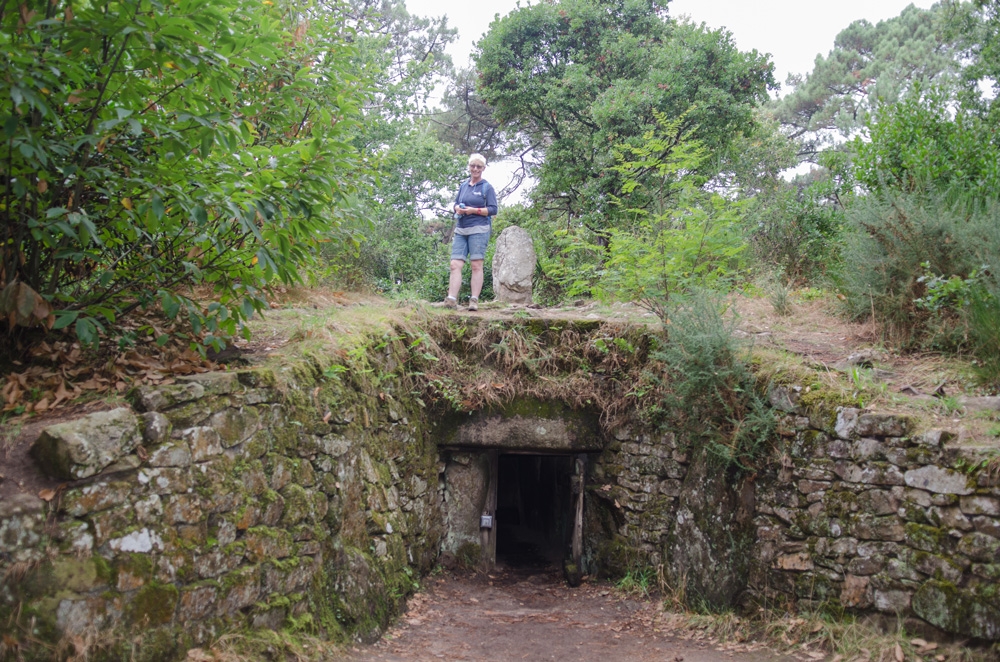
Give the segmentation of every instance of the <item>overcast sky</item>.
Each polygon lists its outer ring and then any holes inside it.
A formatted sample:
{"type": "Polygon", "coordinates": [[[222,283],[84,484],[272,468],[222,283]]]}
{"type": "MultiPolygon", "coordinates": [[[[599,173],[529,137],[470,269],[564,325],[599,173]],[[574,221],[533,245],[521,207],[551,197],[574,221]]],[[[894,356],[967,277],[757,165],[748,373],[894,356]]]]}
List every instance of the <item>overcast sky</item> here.
{"type": "MultiPolygon", "coordinates": [[[[731,31],[738,46],[743,50],[756,49],[760,52],[770,53],[776,66],[776,79],[783,84],[789,73],[809,73],[817,54],[826,55],[832,47],[835,35],[856,19],[864,18],[874,23],[898,15],[910,2],[906,0],[840,0],[836,2],[803,2],[799,0],[673,0],[669,6],[670,15],[687,15],[696,23],[704,22],[711,28],[725,27],[731,31]]],[[[517,0],[499,0],[477,3],[466,0],[405,0],[410,13],[423,16],[447,15],[451,26],[459,28],[459,40],[448,48],[456,66],[468,65],[473,45],[487,30],[495,14],[505,15],[517,7],[517,0]]],[[[933,3],[929,0],[918,0],[912,4],[926,9],[933,3]]]]}

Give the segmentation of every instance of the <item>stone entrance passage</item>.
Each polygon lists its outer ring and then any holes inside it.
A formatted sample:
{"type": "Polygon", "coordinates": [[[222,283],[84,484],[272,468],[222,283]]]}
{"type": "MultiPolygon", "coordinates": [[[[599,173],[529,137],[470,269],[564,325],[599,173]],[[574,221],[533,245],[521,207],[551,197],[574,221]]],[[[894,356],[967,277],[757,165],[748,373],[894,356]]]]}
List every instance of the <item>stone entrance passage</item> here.
{"type": "Polygon", "coordinates": [[[588,457],[584,453],[520,451],[504,451],[497,449],[450,449],[442,452],[446,535],[442,551],[455,555],[463,562],[488,569],[498,564],[513,568],[538,569],[547,568],[563,570],[570,584],[576,585],[582,575],[584,500],[584,478],[588,457]]]}
{"type": "Polygon", "coordinates": [[[601,452],[605,448],[595,412],[573,410],[563,403],[522,400],[511,404],[506,410],[481,412],[442,426],[439,446],[446,532],[441,551],[488,569],[499,561],[514,567],[552,565],[563,570],[571,584],[576,584],[582,575],[585,478],[588,457],[601,452]]]}
{"type": "Polygon", "coordinates": [[[504,454],[499,456],[496,517],[496,561],[511,567],[531,566],[540,567],[550,565],[560,567],[569,555],[573,532],[575,497],[572,493],[574,457],[567,455],[504,454]]]}

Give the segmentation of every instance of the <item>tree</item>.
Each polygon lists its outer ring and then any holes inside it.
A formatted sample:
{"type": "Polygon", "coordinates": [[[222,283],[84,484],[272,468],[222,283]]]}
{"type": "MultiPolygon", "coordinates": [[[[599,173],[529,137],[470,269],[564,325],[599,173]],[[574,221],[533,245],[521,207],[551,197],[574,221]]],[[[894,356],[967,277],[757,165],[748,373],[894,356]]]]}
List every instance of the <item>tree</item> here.
{"type": "Polygon", "coordinates": [[[378,186],[371,193],[371,204],[365,206],[375,229],[361,245],[358,265],[370,284],[384,291],[403,290],[416,291],[430,298],[434,280],[432,274],[438,273],[440,284],[444,283],[447,260],[443,252],[445,235],[452,223],[440,223],[433,221],[454,197],[453,185],[464,162],[450,146],[438,140],[432,129],[424,123],[399,136],[381,157],[378,186]]]}
{"type": "Polygon", "coordinates": [[[863,19],[853,22],[836,36],[833,48],[826,57],[817,56],[813,71],[805,76],[790,75],[788,83],[794,90],[775,104],[775,112],[791,138],[800,141],[799,154],[804,160],[815,161],[820,152],[857,132],[876,103],[890,104],[898,100],[916,83],[952,86],[957,90],[962,54],[956,39],[947,37],[943,29],[945,13],[941,4],[926,10],[909,5],[899,16],[873,24],[863,19]]]}
{"type": "Polygon", "coordinates": [[[666,321],[674,303],[671,297],[703,288],[722,287],[739,271],[741,254],[746,246],[739,233],[735,205],[721,196],[703,190],[696,172],[708,153],[692,136],[693,130],[683,133],[684,118],[670,120],[659,114],[657,130],[648,132],[640,146],[622,146],[614,150],[615,170],[624,178],[623,197],[612,200],[632,221],[612,229],[607,261],[603,266],[596,291],[601,295],[623,295],[666,321]],[[633,200],[644,202],[650,198],[656,202],[649,209],[633,206],[633,200]]]}
{"type": "Polygon", "coordinates": [[[326,254],[341,279],[351,285],[372,286],[383,291],[420,288],[420,284],[436,266],[446,265],[437,217],[452,217],[446,206],[465,163],[448,144],[440,140],[428,122],[428,98],[439,82],[452,76],[452,62],[443,50],[455,37],[456,31],[448,27],[446,19],[411,16],[401,0],[353,0],[350,11],[356,24],[357,66],[373,81],[374,91],[364,108],[364,121],[354,133],[354,143],[372,168],[360,198],[365,230],[357,251],[326,254]]]}
{"type": "Polygon", "coordinates": [[[968,106],[974,106],[991,113],[990,122],[995,126],[1000,124],[1000,106],[994,102],[1000,94],[1000,0],[974,0],[970,3],[957,0],[944,0],[947,11],[946,34],[960,45],[964,63],[962,77],[966,87],[963,101],[968,106]],[[983,95],[983,89],[989,87],[993,94],[983,95]]]}
{"type": "Polygon", "coordinates": [[[320,241],[336,239],[361,166],[349,143],[366,84],[350,71],[351,50],[338,5],[318,1],[294,4],[220,0],[216,2],[140,0],[93,3],[28,0],[16,11],[0,12],[0,39],[5,55],[0,68],[0,100],[5,141],[0,149],[0,305],[11,326],[38,322],[58,329],[71,325],[84,343],[97,343],[102,330],[133,310],[159,305],[170,318],[185,312],[197,331],[208,330],[207,342],[217,344],[265,304],[261,289],[274,280],[295,282],[320,241]],[[208,286],[216,301],[206,306],[191,297],[191,286],[208,286]]]}
{"type": "Polygon", "coordinates": [[[488,34],[479,43],[475,59],[480,75],[479,91],[500,122],[520,128],[527,146],[539,155],[530,173],[537,178],[536,198],[544,211],[586,225],[606,241],[608,227],[613,227],[621,213],[610,204],[611,196],[620,195],[625,179],[613,169],[612,147],[617,144],[639,145],[644,134],[656,127],[656,113],[683,120],[682,132],[690,131],[709,151],[723,150],[736,134],[753,126],[753,108],[765,99],[768,86],[773,85],[771,64],[760,53],[740,53],[728,33],[670,20],[658,0],[563,0],[520,8],[491,24],[488,34]]]}
{"type": "Polygon", "coordinates": [[[472,69],[462,69],[455,73],[442,99],[442,111],[428,116],[437,128],[440,138],[463,154],[480,153],[491,160],[504,157],[519,151],[516,133],[496,119],[492,109],[483,100],[477,88],[477,72],[472,69]]]}
{"type": "Polygon", "coordinates": [[[875,192],[890,190],[911,192],[935,190],[972,201],[996,200],[1000,189],[1000,143],[994,131],[974,109],[954,106],[952,97],[946,91],[934,90],[926,92],[918,86],[898,103],[881,105],[875,110],[865,136],[854,141],[856,180],[868,190],[875,192]]]}

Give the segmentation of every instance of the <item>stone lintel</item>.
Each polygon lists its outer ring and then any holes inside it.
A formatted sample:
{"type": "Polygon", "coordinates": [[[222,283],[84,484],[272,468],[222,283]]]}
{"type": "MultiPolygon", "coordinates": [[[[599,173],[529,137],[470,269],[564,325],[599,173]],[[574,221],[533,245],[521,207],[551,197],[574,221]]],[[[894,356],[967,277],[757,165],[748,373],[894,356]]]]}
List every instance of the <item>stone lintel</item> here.
{"type": "Polygon", "coordinates": [[[560,418],[526,417],[516,415],[509,417],[497,414],[479,416],[459,426],[455,435],[448,441],[449,445],[507,450],[517,450],[595,452],[603,450],[603,444],[595,429],[578,420],[565,420],[560,418]]]}

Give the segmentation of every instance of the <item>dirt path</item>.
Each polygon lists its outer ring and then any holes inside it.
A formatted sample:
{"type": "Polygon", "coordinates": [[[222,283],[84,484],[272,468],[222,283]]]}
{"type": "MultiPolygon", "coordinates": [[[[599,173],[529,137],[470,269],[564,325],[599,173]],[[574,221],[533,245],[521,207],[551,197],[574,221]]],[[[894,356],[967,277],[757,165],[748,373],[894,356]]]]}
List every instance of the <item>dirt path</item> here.
{"type": "Polygon", "coordinates": [[[557,571],[511,570],[500,568],[489,574],[459,573],[427,578],[425,590],[413,597],[399,623],[373,646],[354,649],[351,661],[384,662],[427,660],[561,660],[605,662],[629,661],[706,662],[761,662],[765,660],[795,660],[758,647],[728,647],[727,651],[685,637],[691,634],[671,629],[655,601],[623,598],[608,585],[586,583],[578,588],[569,588],[557,571]]]}

